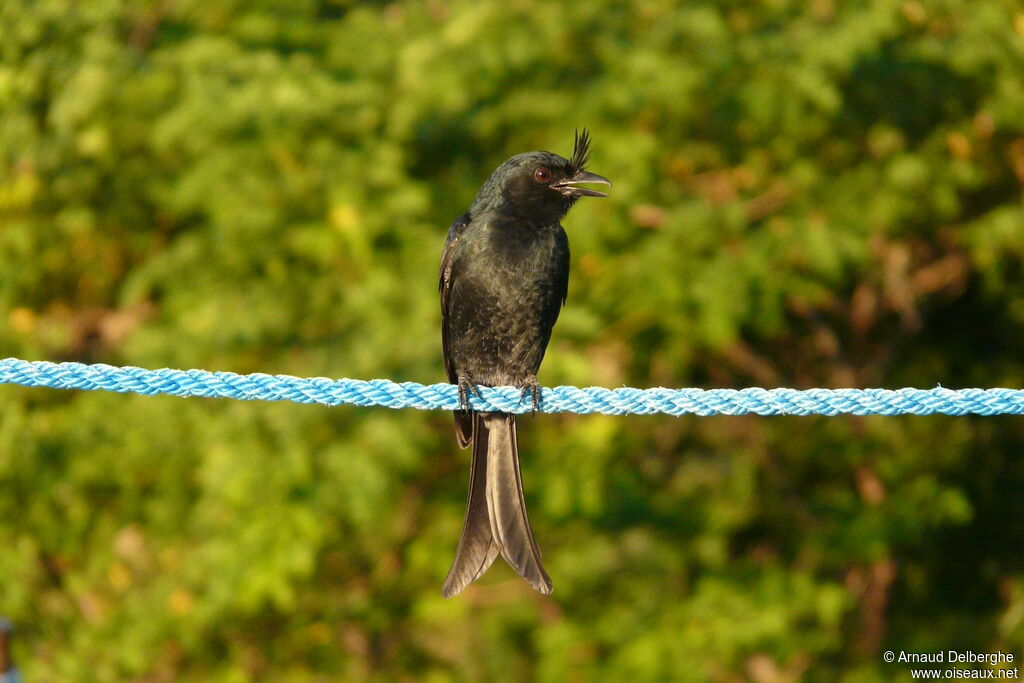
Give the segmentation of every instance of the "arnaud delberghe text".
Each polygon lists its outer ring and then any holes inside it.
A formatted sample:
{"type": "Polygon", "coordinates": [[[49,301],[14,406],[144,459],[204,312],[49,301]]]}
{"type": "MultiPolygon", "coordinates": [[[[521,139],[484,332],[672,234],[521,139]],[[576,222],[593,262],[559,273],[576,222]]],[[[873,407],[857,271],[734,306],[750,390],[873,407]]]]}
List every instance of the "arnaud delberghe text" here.
{"type": "Polygon", "coordinates": [[[948,650],[926,653],[920,653],[900,651],[897,662],[908,663],[983,663],[994,666],[998,664],[1015,662],[1014,653],[1000,652],[979,652],[948,650]]]}

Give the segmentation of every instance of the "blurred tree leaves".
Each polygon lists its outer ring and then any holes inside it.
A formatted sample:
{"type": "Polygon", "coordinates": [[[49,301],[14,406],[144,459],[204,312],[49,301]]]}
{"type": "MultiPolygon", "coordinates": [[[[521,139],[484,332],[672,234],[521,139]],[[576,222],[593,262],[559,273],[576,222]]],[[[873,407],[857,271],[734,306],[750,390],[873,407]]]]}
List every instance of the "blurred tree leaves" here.
{"type": "MultiPolygon", "coordinates": [[[[435,268],[446,229],[490,171],[508,155],[537,147],[567,154],[575,126],[595,131],[594,169],[616,182],[611,200],[582,203],[566,221],[574,253],[570,298],[540,377],[548,385],[1021,386],[1024,283],[1024,12],[1011,0],[747,2],[312,2],[7,0],[0,10],[0,354],[19,357],[424,381],[441,380],[435,268]]],[[[503,566],[452,603],[437,595],[460,529],[467,464],[443,415],[2,388],[0,399],[0,609],[23,629],[15,653],[28,678],[41,680],[312,679],[889,680],[905,673],[880,661],[880,649],[996,649],[1020,653],[1024,635],[1021,422],[1010,418],[614,418],[559,416],[523,420],[524,477],[535,526],[558,589],[552,601],[535,596],[503,566]]]]}

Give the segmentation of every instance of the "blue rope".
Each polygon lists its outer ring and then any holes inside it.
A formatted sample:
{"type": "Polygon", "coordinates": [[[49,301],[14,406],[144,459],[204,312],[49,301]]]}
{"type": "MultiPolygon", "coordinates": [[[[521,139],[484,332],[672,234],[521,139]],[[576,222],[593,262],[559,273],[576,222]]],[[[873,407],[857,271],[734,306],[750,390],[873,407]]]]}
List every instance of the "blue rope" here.
{"type": "MultiPolygon", "coordinates": [[[[968,415],[1024,414],[1024,390],[999,388],[987,389],[808,389],[685,389],[585,388],[563,386],[542,389],[541,412],[622,415],[626,414],[713,415],[835,415],[842,414],[865,415],[968,415]]],[[[134,367],[116,367],[103,364],[57,363],[9,358],[0,361],[0,382],[26,386],[186,396],[344,405],[453,410],[457,408],[457,388],[450,384],[424,385],[412,382],[397,383],[387,380],[366,381],[346,379],[306,378],[258,373],[239,375],[234,373],[168,369],[150,370],[134,367]]],[[[530,400],[521,401],[521,391],[512,387],[480,388],[481,397],[471,396],[473,409],[518,413],[531,412],[530,400]]]]}

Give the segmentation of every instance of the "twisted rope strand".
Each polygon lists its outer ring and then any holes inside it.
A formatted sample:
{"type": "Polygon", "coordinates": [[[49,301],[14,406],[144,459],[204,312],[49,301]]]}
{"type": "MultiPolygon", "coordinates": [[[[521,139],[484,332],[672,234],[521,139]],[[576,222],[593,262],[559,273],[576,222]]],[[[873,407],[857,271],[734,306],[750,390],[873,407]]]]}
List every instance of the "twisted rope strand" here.
{"type": "MultiPolygon", "coordinates": [[[[543,389],[540,412],[621,415],[629,414],[710,415],[904,415],[990,415],[1024,414],[1024,390],[1002,388],[953,390],[940,387],[932,389],[769,389],[649,389],[558,386],[543,389]]],[[[397,383],[382,379],[367,381],[347,379],[301,378],[287,375],[249,374],[169,369],[149,370],[131,366],[116,367],[103,364],[57,363],[9,358],[0,361],[0,384],[131,393],[313,403],[328,405],[383,406],[395,409],[405,408],[453,410],[458,407],[458,389],[452,384],[397,383]]],[[[531,413],[530,400],[523,400],[519,389],[512,387],[480,388],[481,397],[470,396],[472,409],[516,413],[531,413]]]]}

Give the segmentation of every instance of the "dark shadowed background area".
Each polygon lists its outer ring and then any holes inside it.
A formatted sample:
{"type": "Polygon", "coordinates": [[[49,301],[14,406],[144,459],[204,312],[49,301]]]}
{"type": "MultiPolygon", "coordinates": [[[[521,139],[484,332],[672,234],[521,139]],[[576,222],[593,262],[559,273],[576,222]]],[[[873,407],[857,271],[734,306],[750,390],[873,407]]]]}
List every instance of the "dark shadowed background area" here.
{"type": "MultiPolygon", "coordinates": [[[[436,276],[445,231],[497,163],[531,148],[569,154],[576,126],[594,132],[591,169],[615,181],[610,200],[582,202],[565,221],[573,252],[569,298],[539,377],[543,384],[733,387],[1021,387],[1024,370],[1024,10],[1015,0],[587,2],[481,0],[375,3],[251,0],[3,0],[0,16],[0,357],[442,382],[436,276]]],[[[908,667],[883,663],[881,651],[1023,650],[1024,620],[1024,422],[1019,418],[713,418],[540,416],[521,420],[520,443],[530,515],[556,590],[542,598],[502,564],[452,602],[438,595],[462,525],[469,457],[455,447],[449,414],[72,392],[0,386],[0,612],[20,628],[13,653],[28,681],[291,680],[903,681],[908,667]]]]}

